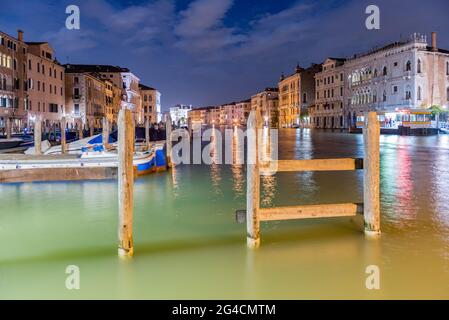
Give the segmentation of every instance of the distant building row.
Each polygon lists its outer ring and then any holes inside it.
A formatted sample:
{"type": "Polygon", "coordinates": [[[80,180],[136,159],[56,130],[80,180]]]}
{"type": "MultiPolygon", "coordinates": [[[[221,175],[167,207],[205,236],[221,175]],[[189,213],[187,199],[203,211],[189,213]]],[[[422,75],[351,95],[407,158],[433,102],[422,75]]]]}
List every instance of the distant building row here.
{"type": "Polygon", "coordinates": [[[246,100],[246,107],[242,117],[234,117],[240,105],[220,106],[194,109],[189,115],[193,122],[209,125],[216,123],[221,125],[244,124],[250,108],[257,108],[261,111],[266,122],[275,127],[349,128],[362,126],[365,112],[376,111],[383,126],[402,126],[427,127],[431,126],[429,107],[437,105],[445,109],[449,110],[449,51],[437,48],[436,33],[432,33],[432,43],[428,45],[426,36],[419,34],[413,34],[409,40],[397,42],[362,54],[354,55],[351,59],[329,58],[321,65],[313,64],[307,69],[297,66],[294,73],[288,76],[282,75],[277,88],[268,89],[252,97],[250,102],[246,100]]]}
{"type": "Polygon", "coordinates": [[[79,126],[99,128],[101,124],[101,119],[105,117],[112,121],[116,120],[118,112],[121,108],[130,108],[134,113],[136,123],[143,123],[147,116],[151,123],[158,123],[161,117],[160,92],[153,88],[140,84],[140,79],[129,70],[125,68],[103,65],[78,65],[72,64],[62,65],[55,59],[53,50],[47,42],[24,42],[23,32],[19,30],[17,39],[0,31],[0,130],[5,131],[7,120],[15,132],[20,132],[25,128],[31,128],[34,120],[38,117],[48,125],[59,122],[65,116],[69,128],[79,126]]]}

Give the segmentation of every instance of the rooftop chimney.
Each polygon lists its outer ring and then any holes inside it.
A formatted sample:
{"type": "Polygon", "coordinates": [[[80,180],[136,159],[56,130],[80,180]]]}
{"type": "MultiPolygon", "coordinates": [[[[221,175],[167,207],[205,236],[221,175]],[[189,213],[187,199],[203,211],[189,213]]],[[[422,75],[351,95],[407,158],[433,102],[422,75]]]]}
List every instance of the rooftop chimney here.
{"type": "Polygon", "coordinates": [[[432,50],[433,52],[437,52],[438,51],[437,42],[437,34],[436,32],[432,32],[432,44],[431,42],[432,50]]]}
{"type": "Polygon", "coordinates": [[[24,32],[23,31],[19,29],[18,32],[18,40],[21,42],[23,42],[23,36],[24,32]]]}

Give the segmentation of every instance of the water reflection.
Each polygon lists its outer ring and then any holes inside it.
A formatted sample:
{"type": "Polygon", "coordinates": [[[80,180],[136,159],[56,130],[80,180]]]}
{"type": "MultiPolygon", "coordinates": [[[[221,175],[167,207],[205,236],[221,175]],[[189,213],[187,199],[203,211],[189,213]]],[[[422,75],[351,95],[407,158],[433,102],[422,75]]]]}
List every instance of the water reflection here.
{"type": "Polygon", "coordinates": [[[244,186],[246,179],[244,172],[244,147],[243,143],[239,140],[239,132],[237,127],[235,127],[233,132],[232,139],[232,163],[231,167],[233,182],[234,198],[245,196],[246,191],[244,188],[244,186]]]}
{"type": "Polygon", "coordinates": [[[273,207],[276,194],[277,184],[277,180],[275,175],[271,175],[273,176],[262,176],[261,179],[261,206],[264,207],[273,207]]]}
{"type": "MultiPolygon", "coordinates": [[[[435,160],[431,166],[433,175],[429,178],[434,181],[434,185],[433,204],[435,208],[436,218],[436,224],[443,224],[447,228],[449,228],[449,150],[446,148],[440,148],[435,160]]],[[[442,140],[447,142],[447,139],[442,140]]]]}
{"type": "Polygon", "coordinates": [[[170,173],[172,181],[172,193],[175,199],[180,196],[179,195],[180,190],[181,172],[176,168],[178,167],[174,166],[170,169],[170,173]]]}
{"type": "MultiPolygon", "coordinates": [[[[0,242],[8,244],[8,250],[0,251],[0,266],[3,283],[0,298],[26,298],[32,296],[48,298],[69,297],[68,293],[54,275],[69,264],[80,264],[88,278],[79,298],[157,298],[161,299],[192,298],[240,299],[381,298],[448,298],[449,268],[449,141],[447,137],[383,137],[381,141],[381,177],[382,237],[376,241],[368,241],[360,231],[362,227],[345,219],[331,219],[267,223],[262,226],[262,247],[257,251],[247,251],[245,247],[245,227],[234,223],[234,211],[244,207],[245,165],[180,165],[167,172],[137,179],[135,187],[135,225],[136,259],[120,266],[116,254],[117,194],[116,182],[0,185],[0,242]],[[373,264],[381,267],[381,290],[374,292],[365,289],[366,267],[373,264]],[[120,286],[124,282],[127,286],[121,295],[120,286]]],[[[359,189],[364,176],[352,173],[318,173],[302,180],[295,174],[286,173],[261,178],[262,206],[293,205],[311,200],[315,203],[329,203],[346,199],[350,202],[364,193],[359,189]]],[[[342,157],[363,157],[362,136],[317,131],[286,130],[280,133],[280,159],[342,157]]],[[[239,160],[239,151],[233,140],[233,159],[239,160]]]]}
{"type": "Polygon", "coordinates": [[[217,130],[213,129],[211,133],[211,144],[210,142],[211,150],[210,154],[212,162],[210,166],[210,171],[211,179],[212,183],[213,193],[217,195],[221,195],[224,193],[221,189],[221,182],[222,178],[221,173],[222,152],[217,151],[222,149],[222,140],[218,139],[222,135],[217,134],[217,130]]]}

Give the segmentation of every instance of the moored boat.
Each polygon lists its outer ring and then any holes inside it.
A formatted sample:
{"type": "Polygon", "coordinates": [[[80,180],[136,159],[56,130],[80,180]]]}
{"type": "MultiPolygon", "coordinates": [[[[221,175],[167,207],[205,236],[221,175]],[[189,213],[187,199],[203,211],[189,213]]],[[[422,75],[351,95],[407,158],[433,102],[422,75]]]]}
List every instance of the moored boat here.
{"type": "Polygon", "coordinates": [[[18,147],[23,141],[22,139],[16,138],[12,138],[10,139],[0,139],[0,150],[2,150],[14,148],[18,147]]]}

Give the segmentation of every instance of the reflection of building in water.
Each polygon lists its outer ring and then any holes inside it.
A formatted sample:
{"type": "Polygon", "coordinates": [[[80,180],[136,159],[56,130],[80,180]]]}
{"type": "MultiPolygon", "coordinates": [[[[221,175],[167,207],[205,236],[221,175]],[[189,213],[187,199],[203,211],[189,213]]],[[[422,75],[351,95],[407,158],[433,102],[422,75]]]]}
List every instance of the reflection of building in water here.
{"type": "Polygon", "coordinates": [[[274,206],[274,200],[276,195],[277,185],[277,180],[275,175],[268,175],[266,176],[261,176],[261,203],[262,207],[270,207],[274,206]]]}
{"type": "Polygon", "coordinates": [[[241,138],[242,131],[236,127],[233,131],[232,142],[232,164],[233,186],[236,196],[242,196],[246,194],[244,187],[245,176],[243,171],[244,161],[244,145],[241,138]]]}

